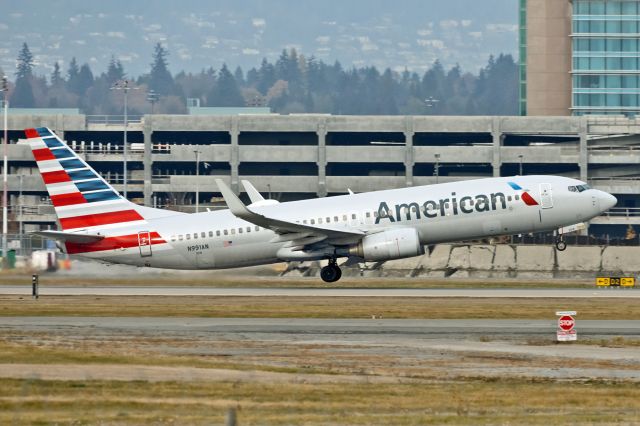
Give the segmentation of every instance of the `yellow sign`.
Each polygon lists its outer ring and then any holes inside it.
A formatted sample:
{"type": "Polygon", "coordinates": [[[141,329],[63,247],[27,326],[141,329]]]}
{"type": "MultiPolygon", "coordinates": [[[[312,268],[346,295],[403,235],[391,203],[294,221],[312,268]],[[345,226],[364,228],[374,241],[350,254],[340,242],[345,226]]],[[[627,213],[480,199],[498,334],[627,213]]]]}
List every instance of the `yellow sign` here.
{"type": "Polygon", "coordinates": [[[635,287],[635,277],[596,277],[596,285],[600,287],[635,287]]]}

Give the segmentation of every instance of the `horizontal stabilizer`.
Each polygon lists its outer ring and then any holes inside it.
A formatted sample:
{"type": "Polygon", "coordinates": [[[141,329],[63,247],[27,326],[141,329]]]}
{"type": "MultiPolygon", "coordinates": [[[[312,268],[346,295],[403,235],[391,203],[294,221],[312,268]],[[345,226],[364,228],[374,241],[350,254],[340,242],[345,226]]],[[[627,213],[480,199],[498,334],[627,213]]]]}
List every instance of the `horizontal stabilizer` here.
{"type": "Polygon", "coordinates": [[[35,235],[63,242],[68,242],[80,244],[87,244],[99,241],[105,238],[103,235],[93,234],[87,234],[70,232],[58,231],[53,231],[49,230],[47,231],[36,231],[31,233],[31,235],[35,235]]]}

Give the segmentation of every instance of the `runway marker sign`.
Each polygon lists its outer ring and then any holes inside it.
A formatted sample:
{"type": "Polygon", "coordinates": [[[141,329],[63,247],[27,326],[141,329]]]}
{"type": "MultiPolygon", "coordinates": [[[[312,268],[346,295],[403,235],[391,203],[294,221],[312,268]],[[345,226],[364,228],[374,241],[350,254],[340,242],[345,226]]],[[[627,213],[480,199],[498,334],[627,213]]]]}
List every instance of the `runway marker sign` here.
{"type": "Polygon", "coordinates": [[[574,311],[559,311],[555,313],[558,317],[557,341],[577,341],[577,332],[575,329],[575,321],[574,317],[577,313],[574,311]]]}

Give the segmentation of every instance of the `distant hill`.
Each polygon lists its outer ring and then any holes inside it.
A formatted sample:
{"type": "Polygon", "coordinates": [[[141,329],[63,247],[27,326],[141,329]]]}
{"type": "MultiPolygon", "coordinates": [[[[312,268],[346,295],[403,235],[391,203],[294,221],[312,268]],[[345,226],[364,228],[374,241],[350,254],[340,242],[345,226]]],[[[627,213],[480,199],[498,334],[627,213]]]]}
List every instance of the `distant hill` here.
{"type": "Polygon", "coordinates": [[[23,42],[27,42],[34,55],[35,74],[50,74],[57,60],[65,73],[72,57],[76,57],[79,64],[88,63],[95,75],[105,71],[112,55],[121,61],[128,76],[138,76],[149,71],[153,46],[160,41],[168,50],[169,69],[175,73],[181,70],[195,72],[211,67],[219,69],[224,62],[232,69],[258,67],[263,57],[275,61],[284,48],[293,48],[308,57],[312,55],[326,63],[339,60],[345,68],[369,66],[400,71],[406,67],[422,75],[438,58],[447,69],[457,63],[465,70],[475,73],[485,65],[490,54],[505,53],[516,55],[517,46],[517,2],[513,0],[407,0],[396,2],[385,0],[318,0],[314,1],[272,0],[189,0],[179,1],[157,0],[146,2],[117,0],[98,2],[22,0],[4,2],[0,30],[0,66],[11,76],[15,71],[15,59],[23,42]]]}

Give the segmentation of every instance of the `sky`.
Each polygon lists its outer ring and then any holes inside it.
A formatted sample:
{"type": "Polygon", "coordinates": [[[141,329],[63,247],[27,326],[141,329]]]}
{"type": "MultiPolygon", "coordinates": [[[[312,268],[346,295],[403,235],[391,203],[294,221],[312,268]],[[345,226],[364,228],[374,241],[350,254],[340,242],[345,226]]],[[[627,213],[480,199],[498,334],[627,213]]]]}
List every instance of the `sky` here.
{"type": "Polygon", "coordinates": [[[168,49],[170,70],[175,73],[182,70],[195,73],[210,67],[218,69],[225,63],[232,67],[241,66],[245,72],[252,67],[258,67],[264,56],[273,62],[284,49],[295,48],[307,57],[314,56],[329,63],[339,60],[345,68],[367,66],[424,72],[437,58],[448,68],[458,63],[464,70],[475,72],[485,64],[490,54],[509,53],[517,59],[517,0],[331,0],[183,0],[179,1],[149,0],[72,1],[68,0],[1,0],[3,12],[0,16],[0,68],[13,79],[17,55],[23,43],[27,43],[35,57],[35,73],[48,75],[57,60],[65,71],[72,56],[80,63],[88,63],[95,74],[104,72],[112,55],[121,61],[128,76],[133,77],[148,72],[154,45],[159,42],[168,49]]]}

